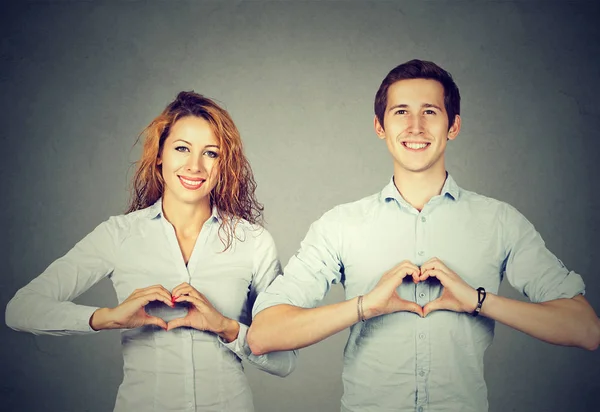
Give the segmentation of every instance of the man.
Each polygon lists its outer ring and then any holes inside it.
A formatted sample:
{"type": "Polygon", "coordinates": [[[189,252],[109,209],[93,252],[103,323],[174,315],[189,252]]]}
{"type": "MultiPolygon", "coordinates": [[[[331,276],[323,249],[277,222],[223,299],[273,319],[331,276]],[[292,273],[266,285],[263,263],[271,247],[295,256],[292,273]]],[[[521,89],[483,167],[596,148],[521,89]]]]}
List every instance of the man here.
{"type": "Polygon", "coordinates": [[[595,350],[600,342],[600,320],[583,296],[585,286],[580,276],[568,270],[546,247],[531,224],[510,205],[460,188],[445,169],[445,145],[456,138],[461,128],[459,91],[450,74],[432,62],[413,60],[394,68],[384,79],[376,95],[374,127],[378,137],[385,141],[394,161],[394,177],[381,192],[358,201],[333,208],[312,225],[297,254],[292,258],[281,276],[257,300],[254,307],[255,317],[247,339],[254,354],[306,347],[351,326],[344,356],[342,411],[486,411],[488,407],[483,371],[483,353],[492,341],[495,320],[547,342],[595,350]],[[347,301],[316,308],[333,283],[344,284],[347,301]],[[496,295],[504,275],[515,288],[530,298],[531,304],[496,295]]]}

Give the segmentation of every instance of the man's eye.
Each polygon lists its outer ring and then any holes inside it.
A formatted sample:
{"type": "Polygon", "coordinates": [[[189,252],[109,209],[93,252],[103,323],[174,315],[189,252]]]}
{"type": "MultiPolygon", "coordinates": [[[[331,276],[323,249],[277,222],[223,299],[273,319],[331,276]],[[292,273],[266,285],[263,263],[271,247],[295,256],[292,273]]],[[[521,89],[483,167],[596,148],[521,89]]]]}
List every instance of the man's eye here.
{"type": "Polygon", "coordinates": [[[435,111],[431,110],[425,110],[424,113],[430,115],[435,115],[436,113],[435,111]]]}
{"type": "Polygon", "coordinates": [[[402,109],[400,109],[396,111],[395,114],[399,114],[402,115],[407,113],[406,110],[402,109]]]}
{"type": "Polygon", "coordinates": [[[185,146],[177,146],[175,149],[176,151],[181,152],[189,152],[189,148],[188,148],[185,146]]]}

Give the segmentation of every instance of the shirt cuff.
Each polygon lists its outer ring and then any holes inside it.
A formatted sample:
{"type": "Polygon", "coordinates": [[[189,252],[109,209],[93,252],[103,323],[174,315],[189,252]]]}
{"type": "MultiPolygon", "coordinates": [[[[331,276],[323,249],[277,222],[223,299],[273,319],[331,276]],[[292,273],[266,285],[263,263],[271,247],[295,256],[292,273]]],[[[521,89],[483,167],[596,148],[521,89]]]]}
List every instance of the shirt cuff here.
{"type": "Polygon", "coordinates": [[[73,332],[87,334],[96,333],[100,331],[92,329],[90,325],[90,319],[94,312],[101,308],[80,305],[76,305],[76,306],[72,308],[73,312],[71,316],[72,326],[69,327],[69,330],[73,332]]]}
{"type": "Polygon", "coordinates": [[[246,341],[246,337],[249,327],[242,323],[238,322],[240,327],[238,335],[236,339],[230,342],[225,342],[222,338],[218,336],[218,339],[221,344],[233,352],[242,359],[246,359],[251,353],[251,351],[246,341]]]}

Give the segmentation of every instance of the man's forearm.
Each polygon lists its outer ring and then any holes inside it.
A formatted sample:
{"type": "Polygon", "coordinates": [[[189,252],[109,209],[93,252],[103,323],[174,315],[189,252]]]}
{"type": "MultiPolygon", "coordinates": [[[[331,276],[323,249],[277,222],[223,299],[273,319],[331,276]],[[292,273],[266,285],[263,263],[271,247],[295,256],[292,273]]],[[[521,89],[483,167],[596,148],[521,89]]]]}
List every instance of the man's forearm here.
{"type": "Polygon", "coordinates": [[[554,344],[568,346],[574,346],[594,351],[600,344],[600,321],[588,302],[580,295],[571,299],[559,299],[541,303],[531,303],[519,301],[491,294],[488,295],[482,307],[481,314],[543,341],[554,344]]]}
{"type": "Polygon", "coordinates": [[[309,309],[281,304],[266,309],[257,314],[253,321],[247,336],[248,343],[254,355],[260,355],[274,351],[299,349],[316,343],[352,325],[358,321],[357,306],[357,297],[343,302],[309,309]]]}

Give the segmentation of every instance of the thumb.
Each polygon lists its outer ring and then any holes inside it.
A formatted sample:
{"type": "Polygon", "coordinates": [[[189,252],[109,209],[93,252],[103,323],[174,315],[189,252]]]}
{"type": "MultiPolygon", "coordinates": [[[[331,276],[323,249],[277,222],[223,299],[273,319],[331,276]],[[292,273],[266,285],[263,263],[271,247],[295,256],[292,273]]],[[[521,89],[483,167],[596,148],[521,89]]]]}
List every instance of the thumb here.
{"type": "Polygon", "coordinates": [[[448,308],[444,305],[444,302],[440,299],[442,298],[438,298],[426,304],[423,308],[423,316],[427,316],[430,313],[434,311],[446,309],[448,308]]]}
{"type": "Polygon", "coordinates": [[[405,310],[405,311],[409,311],[414,313],[420,316],[420,317],[424,317],[424,314],[423,309],[421,306],[414,302],[407,302],[407,304],[405,310]]]}
{"type": "Polygon", "coordinates": [[[167,326],[167,330],[171,330],[176,328],[185,326],[189,326],[187,319],[185,317],[181,318],[174,319],[168,322],[167,326]]]}
{"type": "Polygon", "coordinates": [[[395,305],[394,310],[395,312],[402,311],[408,312],[412,312],[422,317],[423,317],[423,309],[421,306],[414,302],[408,301],[403,299],[399,299],[397,304],[395,305]]]}
{"type": "Polygon", "coordinates": [[[158,317],[152,316],[148,316],[145,321],[146,326],[147,325],[155,325],[160,327],[165,330],[167,330],[168,325],[167,324],[164,320],[158,317]]]}

